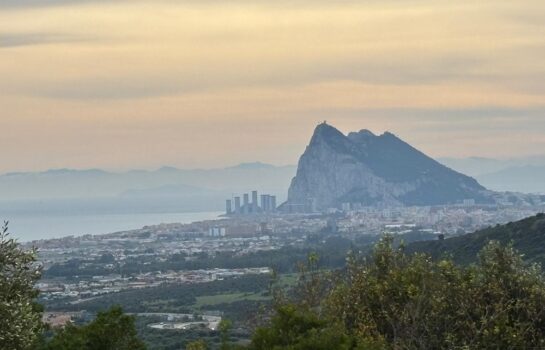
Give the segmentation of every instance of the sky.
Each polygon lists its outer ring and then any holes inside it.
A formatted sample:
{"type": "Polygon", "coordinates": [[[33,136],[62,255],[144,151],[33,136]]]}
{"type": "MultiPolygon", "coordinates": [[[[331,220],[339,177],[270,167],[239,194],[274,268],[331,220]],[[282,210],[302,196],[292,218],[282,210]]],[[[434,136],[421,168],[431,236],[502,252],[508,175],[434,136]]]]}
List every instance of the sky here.
{"type": "Polygon", "coordinates": [[[257,160],[275,164],[295,164],[317,124],[325,120],[344,132],[369,129],[379,134],[388,130],[433,157],[483,156],[501,158],[545,153],[545,0],[461,0],[457,1],[369,0],[354,1],[292,0],[263,1],[259,0],[0,0],[0,172],[42,170],[52,168],[103,168],[108,169],[151,168],[168,165],[184,168],[210,168],[257,160]]]}

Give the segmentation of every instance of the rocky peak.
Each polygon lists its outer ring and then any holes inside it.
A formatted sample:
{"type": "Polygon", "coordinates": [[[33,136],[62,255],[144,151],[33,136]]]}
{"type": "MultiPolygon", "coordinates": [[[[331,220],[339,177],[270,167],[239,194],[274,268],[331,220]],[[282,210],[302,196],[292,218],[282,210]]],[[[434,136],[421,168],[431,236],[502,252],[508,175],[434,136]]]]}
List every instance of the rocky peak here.
{"type": "Polygon", "coordinates": [[[374,133],[369,130],[365,129],[363,129],[357,132],[350,132],[347,136],[349,139],[355,142],[364,142],[377,137],[374,133]]]}
{"type": "Polygon", "coordinates": [[[333,150],[336,152],[350,153],[350,152],[354,151],[352,143],[348,140],[344,134],[337,129],[329,125],[324,121],[315,128],[313,135],[309,144],[306,151],[312,152],[325,147],[325,148],[333,150]]]}
{"type": "Polygon", "coordinates": [[[316,142],[327,142],[334,141],[338,139],[344,139],[344,135],[340,131],[333,127],[329,125],[324,121],[324,122],[316,126],[314,130],[313,135],[311,139],[311,143],[316,142]]]}
{"type": "Polygon", "coordinates": [[[488,201],[486,190],[473,179],[448,168],[417,150],[391,133],[387,132],[379,136],[365,129],[345,135],[340,131],[324,122],[316,127],[311,140],[299,161],[297,173],[289,189],[288,204],[300,206],[311,202],[319,209],[338,206],[342,202],[359,203],[365,206],[374,205],[429,205],[458,203],[466,199],[474,199],[478,202],[488,201]]]}

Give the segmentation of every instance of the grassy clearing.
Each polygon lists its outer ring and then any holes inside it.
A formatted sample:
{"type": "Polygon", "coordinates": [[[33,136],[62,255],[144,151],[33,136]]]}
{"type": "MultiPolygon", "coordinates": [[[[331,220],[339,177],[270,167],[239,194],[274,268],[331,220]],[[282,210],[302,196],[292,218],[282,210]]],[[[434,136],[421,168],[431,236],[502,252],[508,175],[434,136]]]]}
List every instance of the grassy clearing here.
{"type": "MultiPolygon", "coordinates": [[[[226,304],[241,301],[263,301],[270,300],[270,296],[263,296],[261,292],[255,293],[244,293],[240,292],[238,293],[226,293],[222,294],[208,295],[200,296],[196,297],[196,302],[192,306],[193,309],[198,309],[205,305],[209,306],[212,305],[226,304]]],[[[298,276],[297,272],[292,274],[285,274],[279,275],[278,283],[283,287],[288,288],[293,287],[297,282],[298,276]]]]}
{"type": "Polygon", "coordinates": [[[230,303],[240,301],[257,301],[268,300],[269,297],[264,296],[259,293],[231,293],[229,294],[221,294],[204,296],[200,296],[196,298],[196,303],[192,306],[195,308],[199,308],[205,305],[216,305],[226,303],[230,303]]]}
{"type": "Polygon", "coordinates": [[[299,277],[299,273],[293,273],[289,274],[283,274],[279,276],[278,281],[281,287],[291,287],[295,286],[297,282],[299,277]]]}

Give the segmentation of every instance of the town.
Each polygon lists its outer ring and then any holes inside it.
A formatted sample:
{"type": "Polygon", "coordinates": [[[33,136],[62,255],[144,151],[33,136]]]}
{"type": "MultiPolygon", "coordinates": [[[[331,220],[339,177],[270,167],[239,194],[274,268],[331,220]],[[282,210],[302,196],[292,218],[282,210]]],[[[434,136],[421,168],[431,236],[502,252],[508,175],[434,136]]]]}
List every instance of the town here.
{"type": "MultiPolygon", "coordinates": [[[[333,209],[327,213],[283,214],[273,210],[261,211],[240,210],[241,215],[229,215],[213,220],[196,222],[189,224],[165,223],[134,230],[98,235],[73,236],[56,239],[35,241],[26,245],[38,247],[40,260],[45,273],[38,287],[41,292],[41,298],[47,301],[64,300],[74,304],[102,295],[126,290],[148,288],[168,284],[193,284],[209,282],[235,276],[271,273],[270,266],[247,266],[236,268],[191,268],[200,266],[192,262],[220,257],[226,254],[232,257],[241,257],[259,252],[274,251],[287,247],[304,247],[308,238],[314,235],[337,236],[352,240],[364,237],[377,237],[384,233],[399,234],[414,232],[426,234],[425,239],[437,239],[472,232],[486,227],[518,220],[545,210],[545,204],[523,207],[504,205],[485,206],[465,203],[454,206],[403,207],[383,209],[371,208],[351,208],[347,206],[342,210],[333,209]]],[[[248,202],[243,207],[253,207],[248,202]]]]}

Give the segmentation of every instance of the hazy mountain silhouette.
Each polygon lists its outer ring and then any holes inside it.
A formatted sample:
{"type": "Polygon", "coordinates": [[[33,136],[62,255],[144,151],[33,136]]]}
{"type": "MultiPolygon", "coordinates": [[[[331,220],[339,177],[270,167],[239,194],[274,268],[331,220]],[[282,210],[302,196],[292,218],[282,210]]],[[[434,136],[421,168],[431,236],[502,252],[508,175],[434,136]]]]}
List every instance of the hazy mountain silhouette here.
{"type": "Polygon", "coordinates": [[[545,193],[545,156],[532,156],[507,159],[501,159],[479,158],[475,157],[458,159],[454,158],[441,158],[440,161],[454,169],[472,176],[489,189],[499,191],[509,191],[533,193],[545,193]]]}
{"type": "Polygon", "coordinates": [[[475,179],[457,172],[443,165],[414,148],[391,133],[387,132],[378,136],[367,130],[363,130],[345,135],[330,125],[323,123],[317,126],[309,144],[299,161],[296,177],[292,181],[288,195],[288,203],[296,205],[313,201],[317,208],[337,207],[344,202],[391,206],[400,205],[430,205],[459,203],[466,199],[473,199],[477,202],[486,203],[491,202],[491,193],[478,183],[475,179]]]}
{"type": "Polygon", "coordinates": [[[29,172],[9,173],[0,176],[0,218],[9,218],[12,213],[88,213],[149,212],[210,211],[224,210],[225,200],[233,195],[256,190],[276,195],[281,200],[285,200],[289,183],[296,170],[296,166],[277,166],[256,162],[241,164],[233,167],[213,169],[179,169],[172,167],[163,167],[154,171],[140,170],[132,170],[124,172],[112,172],[96,169],[81,170],[67,169],[54,169],[42,172],[29,172]]]}

